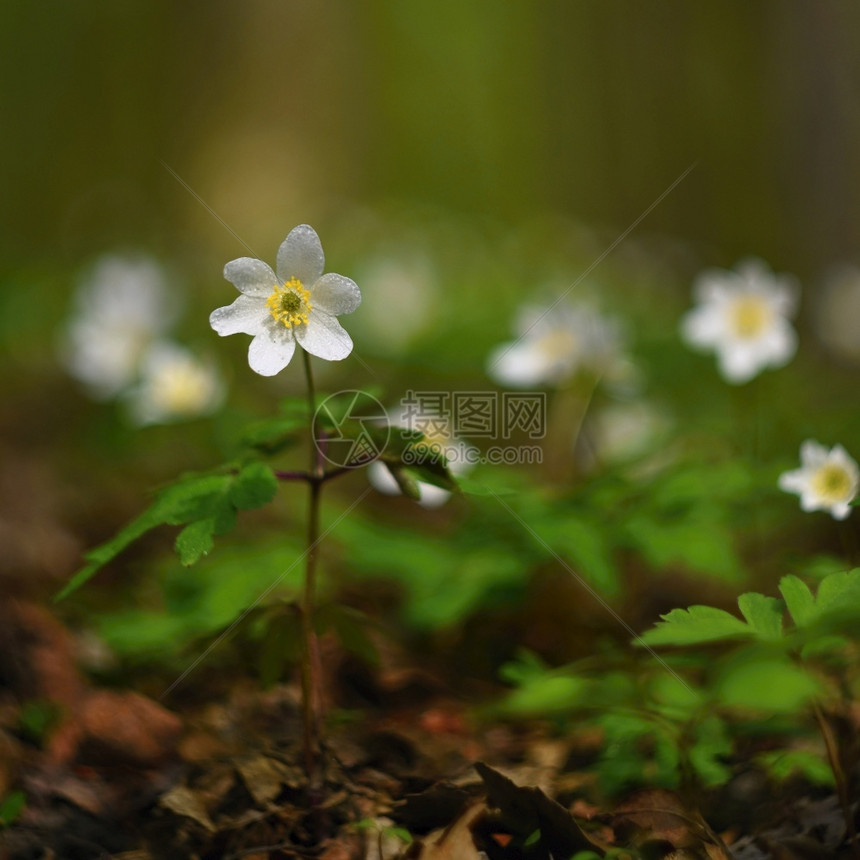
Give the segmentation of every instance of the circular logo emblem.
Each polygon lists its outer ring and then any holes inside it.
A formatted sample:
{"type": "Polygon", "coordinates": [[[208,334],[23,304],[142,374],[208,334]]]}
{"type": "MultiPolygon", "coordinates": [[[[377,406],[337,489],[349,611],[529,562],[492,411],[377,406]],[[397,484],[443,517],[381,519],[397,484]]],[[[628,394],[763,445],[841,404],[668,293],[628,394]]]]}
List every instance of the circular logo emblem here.
{"type": "Polygon", "coordinates": [[[366,465],[380,456],[388,443],[390,428],[386,411],[380,402],[370,394],[357,390],[346,390],[330,395],[318,407],[314,416],[313,427],[314,443],[319,454],[328,462],[338,467],[355,468],[366,465]]]}

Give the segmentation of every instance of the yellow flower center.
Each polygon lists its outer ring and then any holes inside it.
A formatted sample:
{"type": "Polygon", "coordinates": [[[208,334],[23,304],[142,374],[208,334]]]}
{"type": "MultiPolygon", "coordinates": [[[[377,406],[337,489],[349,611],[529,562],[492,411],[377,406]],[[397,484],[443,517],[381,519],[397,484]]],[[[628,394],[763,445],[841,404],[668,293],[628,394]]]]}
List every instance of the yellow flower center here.
{"type": "Polygon", "coordinates": [[[180,362],[173,366],[163,368],[152,382],[151,398],[158,408],[171,415],[193,415],[205,408],[211,392],[211,381],[205,370],[193,364],[180,362]]]}
{"type": "Polygon", "coordinates": [[[769,305],[758,296],[741,296],[734,300],[730,309],[730,321],[735,333],[738,337],[751,339],[760,336],[770,323],[772,318],[772,311],[769,305]]]}
{"type": "Polygon", "coordinates": [[[845,500],[851,493],[853,488],[851,475],[840,465],[830,463],[822,466],[814,473],[811,479],[811,487],[822,500],[829,502],[836,502],[845,500]]]}
{"type": "Polygon", "coordinates": [[[308,315],[312,308],[310,301],[310,293],[297,278],[292,277],[281,286],[276,286],[266,303],[274,320],[287,328],[308,323],[308,315]]]}
{"type": "Polygon", "coordinates": [[[565,329],[555,329],[546,333],[539,341],[539,348],[543,356],[549,361],[563,361],[570,357],[576,350],[579,344],[577,338],[572,332],[565,329]]]}

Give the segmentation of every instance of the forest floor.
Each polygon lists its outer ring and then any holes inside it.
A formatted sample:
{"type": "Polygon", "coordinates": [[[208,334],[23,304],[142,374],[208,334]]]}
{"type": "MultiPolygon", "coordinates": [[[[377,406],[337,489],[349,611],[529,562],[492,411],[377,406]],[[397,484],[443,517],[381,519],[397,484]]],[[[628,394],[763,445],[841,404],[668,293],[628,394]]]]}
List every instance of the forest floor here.
{"type": "Polygon", "coordinates": [[[342,655],[332,654],[328,728],[312,788],[306,773],[298,685],[281,684],[264,691],[251,680],[205,674],[168,708],[137,690],[98,689],[77,669],[73,637],[48,608],[32,601],[12,599],[0,611],[0,800],[0,856],[4,860],[161,860],[320,858],[324,860],[478,860],[566,860],[576,855],[715,860],[804,860],[857,857],[849,845],[845,814],[833,792],[794,781],[777,791],[763,774],[738,764],[736,777],[718,791],[679,793],[648,786],[600,806],[592,767],[601,752],[601,738],[592,729],[560,732],[541,722],[521,723],[479,720],[447,682],[413,662],[371,670],[342,655]]]}

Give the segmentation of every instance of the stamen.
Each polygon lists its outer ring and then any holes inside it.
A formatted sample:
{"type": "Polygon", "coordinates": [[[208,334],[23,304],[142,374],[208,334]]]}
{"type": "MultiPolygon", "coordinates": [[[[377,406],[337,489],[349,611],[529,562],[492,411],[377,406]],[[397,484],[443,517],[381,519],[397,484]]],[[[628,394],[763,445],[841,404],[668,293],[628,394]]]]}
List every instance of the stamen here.
{"type": "Polygon", "coordinates": [[[310,293],[297,278],[292,277],[281,286],[276,286],[266,302],[270,313],[274,320],[287,328],[308,323],[308,315],[312,308],[310,301],[310,293]]]}
{"type": "Polygon", "coordinates": [[[772,311],[768,304],[759,297],[750,295],[737,297],[730,307],[730,319],[736,335],[742,338],[753,338],[759,336],[771,320],[772,311]]]}
{"type": "Polygon", "coordinates": [[[816,471],[811,480],[811,484],[816,493],[823,499],[829,502],[842,501],[852,493],[852,478],[844,468],[836,464],[831,463],[824,465],[816,471]]]}

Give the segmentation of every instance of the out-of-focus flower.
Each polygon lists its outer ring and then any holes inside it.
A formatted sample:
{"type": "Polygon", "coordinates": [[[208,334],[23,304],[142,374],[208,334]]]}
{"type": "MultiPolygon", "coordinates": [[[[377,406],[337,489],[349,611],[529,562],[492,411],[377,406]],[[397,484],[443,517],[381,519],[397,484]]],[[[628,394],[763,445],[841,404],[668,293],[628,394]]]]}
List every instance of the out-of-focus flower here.
{"type": "Polygon", "coordinates": [[[360,283],[372,285],[372,301],[368,301],[354,321],[354,325],[374,343],[375,349],[392,353],[401,352],[420,332],[433,324],[437,303],[437,287],[432,267],[427,261],[419,257],[404,259],[392,256],[371,260],[361,268],[360,283]]]}
{"type": "Polygon", "coordinates": [[[850,504],[857,494],[860,483],[860,470],[857,463],[840,444],[829,449],[812,440],[806,440],[800,448],[801,468],[780,474],[778,485],[782,490],[800,495],[800,506],[805,511],[828,510],[835,519],[844,520],[850,512],[850,504]]]}
{"type": "Polygon", "coordinates": [[[551,307],[525,306],[519,313],[516,326],[517,340],[500,345],[490,356],[487,367],[488,374],[500,384],[521,388],[544,384],[556,385],[571,377],[579,370],[587,370],[604,379],[623,376],[629,369],[622,352],[620,332],[615,321],[606,318],[587,305],[572,306],[561,302],[551,307]]]}
{"type": "Polygon", "coordinates": [[[625,462],[647,453],[665,433],[669,425],[669,419],[655,407],[644,400],[626,403],[622,402],[608,404],[596,411],[588,420],[590,441],[593,445],[598,462],[625,462]]]}
{"type": "Polygon", "coordinates": [[[73,316],[64,332],[61,348],[62,359],[69,373],[87,386],[93,396],[102,399],[114,397],[135,380],[142,355],[151,343],[168,329],[176,316],[176,302],[171,300],[163,271],[155,262],[146,258],[128,258],[110,255],[99,259],[85,277],[75,297],[73,316]]]}
{"type": "Polygon", "coordinates": [[[715,270],[703,272],[694,283],[694,294],[698,305],[684,316],[681,323],[681,333],[686,342],[695,348],[716,352],[720,372],[727,381],[736,384],[747,382],[767,367],[781,367],[790,361],[796,351],[797,336],[789,321],[796,309],[798,290],[796,282],[791,276],[773,274],[764,262],[753,258],[739,263],[735,271],[715,270]]]}
{"type": "MultiPolygon", "coordinates": [[[[448,428],[448,421],[441,417],[422,415],[417,422],[408,409],[403,409],[391,426],[394,433],[399,429],[420,430],[424,435],[423,444],[445,457],[449,472],[454,476],[463,475],[470,471],[476,462],[478,455],[478,449],[453,435],[448,428]]],[[[377,459],[368,466],[368,478],[372,486],[380,492],[390,495],[399,495],[401,491],[395,479],[383,462],[377,459]]],[[[417,481],[420,496],[417,502],[427,508],[436,508],[446,503],[452,493],[427,482],[417,481]]]]}
{"type": "Polygon", "coordinates": [[[185,348],[170,342],[162,341],[153,345],[145,355],[141,364],[141,377],[139,382],[129,393],[129,409],[136,422],[143,425],[147,424],[164,423],[192,418],[211,413],[223,403],[224,387],[220,377],[212,364],[202,361],[185,348]]]}
{"type": "Polygon", "coordinates": [[[815,295],[816,301],[812,318],[816,335],[825,348],[838,358],[860,364],[860,268],[853,266],[844,266],[830,273],[822,290],[815,295]]]}
{"type": "Polygon", "coordinates": [[[307,352],[327,360],[341,360],[349,355],[353,347],[352,341],[335,316],[353,312],[361,302],[360,288],[350,279],[335,273],[323,274],[324,255],[317,233],[309,225],[300,225],[292,230],[281,245],[277,255],[276,272],[260,260],[246,257],[232,261],[225,266],[224,275],[242,294],[231,305],[216,309],[210,316],[210,325],[221,336],[242,333],[252,335],[248,356],[250,368],[264,377],[275,375],[290,363],[297,341],[307,352]]]}

